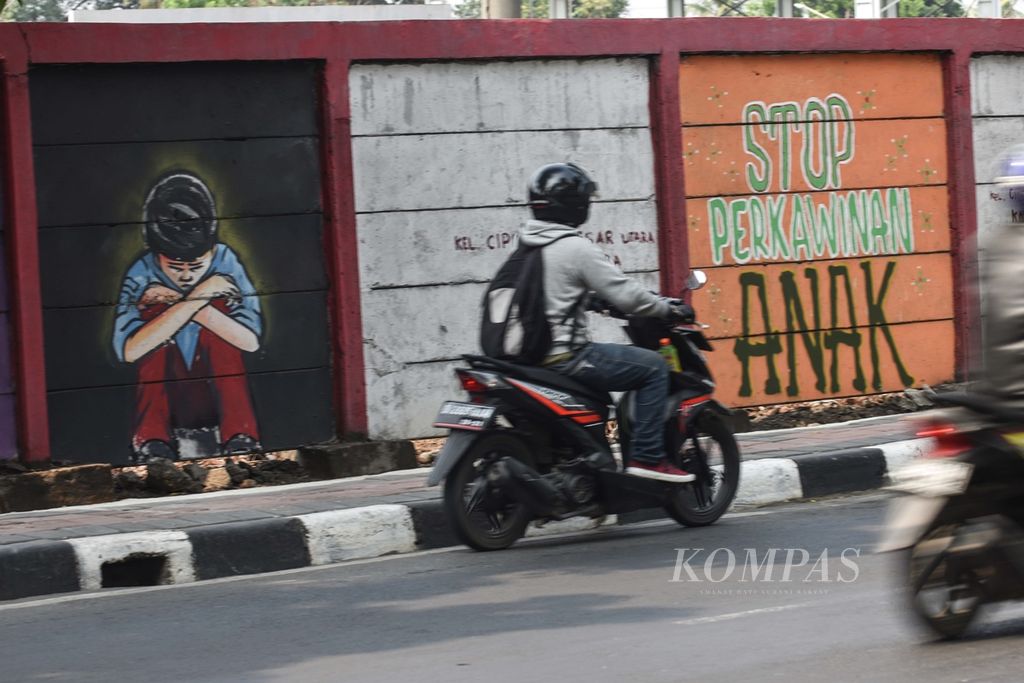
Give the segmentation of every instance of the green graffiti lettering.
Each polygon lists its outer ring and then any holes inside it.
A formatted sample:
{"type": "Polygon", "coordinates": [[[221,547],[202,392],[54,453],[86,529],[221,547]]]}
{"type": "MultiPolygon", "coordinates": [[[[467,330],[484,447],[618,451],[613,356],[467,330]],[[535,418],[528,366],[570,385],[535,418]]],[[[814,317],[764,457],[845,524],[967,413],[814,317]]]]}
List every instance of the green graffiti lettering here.
{"type": "Polygon", "coordinates": [[[791,132],[798,132],[802,129],[799,120],[800,109],[795,102],[786,102],[770,105],[767,115],[772,123],[770,130],[770,139],[779,140],[780,159],[779,184],[781,191],[788,191],[791,187],[792,164],[791,159],[791,132]]]}
{"type": "Polygon", "coordinates": [[[890,229],[893,233],[894,252],[913,253],[914,249],[914,234],[912,220],[912,209],[910,192],[909,188],[889,188],[887,192],[888,216],[890,229]]]}
{"type": "Polygon", "coordinates": [[[882,386],[880,374],[878,346],[876,336],[880,330],[888,345],[901,382],[904,387],[911,386],[915,380],[906,370],[897,350],[884,311],[884,300],[887,293],[891,278],[896,266],[896,261],[888,261],[881,283],[876,293],[873,286],[872,267],[870,261],[864,261],[860,265],[865,277],[865,289],[868,312],[868,322],[870,326],[870,348],[873,370],[872,387],[876,390],[880,390],[882,386]]]}
{"type": "Polygon", "coordinates": [[[752,255],[753,260],[758,261],[771,258],[771,252],[767,241],[768,233],[768,228],[764,203],[760,197],[753,196],[748,198],[748,209],[750,218],[752,255]]]}
{"type": "Polygon", "coordinates": [[[756,357],[765,357],[768,375],[765,384],[765,393],[769,395],[780,393],[780,382],[775,366],[774,356],[782,352],[779,335],[772,330],[767,301],[767,289],[763,273],[753,272],[745,272],[740,275],[739,281],[741,288],[741,324],[742,336],[736,338],[734,345],[734,353],[741,363],[741,385],[739,391],[740,396],[752,396],[750,374],[751,360],[756,357]],[[757,288],[765,341],[761,342],[751,342],[750,291],[757,288]]]}
{"type": "Polygon", "coordinates": [[[804,312],[804,307],[792,271],[784,271],[780,276],[786,319],[786,338],[788,369],[787,395],[792,397],[799,395],[796,354],[796,336],[799,334],[815,375],[815,386],[818,391],[825,391],[825,377],[823,363],[823,353],[819,297],[818,274],[814,268],[808,268],[803,272],[811,287],[812,309],[814,313],[813,325],[809,327],[804,312]]]}
{"type": "Polygon", "coordinates": [[[802,147],[802,167],[805,178],[810,186],[816,190],[824,190],[829,184],[830,163],[827,158],[830,140],[827,131],[825,106],[818,98],[811,98],[806,103],[804,113],[806,121],[802,147]]]}
{"type": "Polygon", "coordinates": [[[846,256],[851,254],[850,235],[847,206],[839,193],[831,192],[829,196],[829,207],[831,224],[834,232],[829,240],[831,257],[846,256]]]}
{"type": "Polygon", "coordinates": [[[848,228],[851,233],[850,244],[857,244],[852,253],[872,254],[871,225],[866,190],[850,191],[847,196],[847,205],[849,217],[848,228]]]}
{"type": "Polygon", "coordinates": [[[877,188],[870,191],[871,221],[871,238],[873,250],[871,253],[882,254],[892,253],[892,238],[882,201],[881,191],[877,188]]]}
{"type": "Polygon", "coordinates": [[[759,193],[765,192],[770,185],[772,173],[772,160],[764,148],[756,141],[754,136],[755,122],[760,123],[760,127],[764,129],[767,116],[763,103],[757,102],[747,103],[743,113],[743,122],[748,125],[743,126],[744,151],[757,160],[758,164],[748,161],[745,166],[746,176],[748,185],[752,191],[759,193]]]}
{"type": "Polygon", "coordinates": [[[728,224],[727,203],[723,198],[717,197],[709,200],[707,205],[708,215],[708,222],[711,240],[712,260],[715,265],[722,264],[724,257],[724,249],[728,244],[730,232],[728,224]]]}
{"type": "Polygon", "coordinates": [[[735,199],[730,202],[730,225],[732,229],[732,245],[734,257],[737,263],[742,264],[747,263],[750,259],[750,251],[747,245],[747,230],[743,223],[742,215],[747,212],[747,200],[742,198],[735,199]]]}
{"type": "Polygon", "coordinates": [[[834,394],[840,390],[838,371],[839,363],[839,346],[847,346],[852,350],[855,366],[855,375],[853,381],[853,387],[860,392],[866,390],[866,383],[860,357],[861,334],[856,330],[857,323],[850,278],[847,266],[829,266],[831,329],[825,335],[825,347],[830,351],[831,359],[830,370],[831,390],[834,394]],[[839,313],[838,309],[839,299],[838,282],[841,278],[844,282],[844,291],[847,303],[847,312],[849,324],[849,330],[840,329],[839,313]]]}
{"type": "Polygon", "coordinates": [[[764,358],[767,375],[763,393],[770,395],[782,392],[776,357],[785,351],[786,374],[786,396],[795,397],[801,394],[800,375],[809,371],[800,364],[806,362],[814,376],[814,387],[819,392],[839,393],[850,385],[858,392],[883,390],[880,348],[884,340],[903,386],[912,386],[914,379],[907,371],[897,348],[885,310],[886,301],[897,263],[894,259],[887,262],[881,278],[877,278],[871,261],[862,261],[858,276],[851,275],[849,265],[827,265],[829,307],[827,324],[822,318],[823,273],[819,267],[809,266],[803,269],[804,291],[799,288],[795,269],[780,272],[778,281],[785,318],[785,329],[780,332],[772,328],[768,300],[777,299],[779,292],[770,292],[763,271],[743,272],[739,279],[741,291],[741,332],[734,342],[734,353],[741,363],[740,396],[753,396],[751,369],[754,359],[764,358]],[[867,314],[867,320],[859,320],[853,289],[863,283],[867,314]],[[851,353],[852,377],[842,382],[841,360],[846,348],[851,353]],[[863,364],[861,352],[865,341],[869,342],[871,373],[870,382],[863,364]]]}
{"type": "Polygon", "coordinates": [[[774,197],[767,197],[770,231],[770,239],[773,257],[789,260],[793,251],[783,226],[783,219],[788,196],[781,195],[774,197]]]}
{"type": "Polygon", "coordinates": [[[821,204],[815,207],[808,197],[808,213],[813,219],[813,240],[815,255],[820,256],[828,251],[830,257],[836,257],[840,252],[839,237],[841,230],[834,222],[832,212],[829,205],[821,204]]]}
{"type": "Polygon", "coordinates": [[[791,243],[794,257],[798,259],[801,258],[801,251],[803,251],[803,258],[808,260],[812,258],[813,252],[810,246],[807,221],[804,214],[804,204],[797,196],[792,203],[792,214],[790,231],[791,235],[791,243]]]}
{"type": "Polygon", "coordinates": [[[852,112],[848,102],[841,95],[833,94],[826,99],[826,105],[830,114],[828,127],[829,133],[829,142],[828,147],[831,152],[831,159],[830,180],[832,188],[838,188],[842,186],[840,166],[852,160],[854,153],[854,129],[852,112]],[[840,126],[844,129],[843,142],[841,146],[838,141],[839,136],[838,130],[840,126]]]}

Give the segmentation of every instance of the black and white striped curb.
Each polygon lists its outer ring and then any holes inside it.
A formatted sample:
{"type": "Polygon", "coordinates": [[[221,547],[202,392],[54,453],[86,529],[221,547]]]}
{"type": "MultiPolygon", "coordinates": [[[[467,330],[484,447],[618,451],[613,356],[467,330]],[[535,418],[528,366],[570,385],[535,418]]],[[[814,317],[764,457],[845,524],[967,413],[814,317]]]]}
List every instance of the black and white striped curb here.
{"type": "MultiPolygon", "coordinates": [[[[0,546],[0,600],[112,587],[187,583],[215,578],[277,571],[457,545],[442,511],[439,498],[408,504],[377,505],[254,521],[221,523],[182,530],[135,532],[52,541],[30,541],[0,546]]],[[[735,502],[740,505],[757,505],[874,489],[886,486],[888,473],[922,453],[929,440],[921,439],[819,454],[743,461],[741,468],[741,485],[735,502]]],[[[660,510],[650,510],[602,520],[576,519],[530,528],[528,535],[533,536],[579,531],[611,524],[627,524],[662,517],[660,510]]]]}

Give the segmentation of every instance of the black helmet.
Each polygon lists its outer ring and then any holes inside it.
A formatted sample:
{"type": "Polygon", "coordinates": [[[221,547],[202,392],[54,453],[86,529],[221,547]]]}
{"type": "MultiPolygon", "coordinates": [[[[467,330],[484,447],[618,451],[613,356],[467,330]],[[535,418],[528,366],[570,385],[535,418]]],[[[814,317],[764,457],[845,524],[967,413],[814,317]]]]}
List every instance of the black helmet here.
{"type": "Polygon", "coordinates": [[[528,185],[529,205],[532,210],[534,218],[538,220],[553,222],[576,227],[586,222],[589,212],[590,198],[597,192],[597,185],[581,167],[571,163],[556,163],[543,166],[534,172],[528,185]]]}
{"type": "Polygon", "coordinates": [[[1009,220],[1013,223],[1024,223],[1024,144],[1018,144],[1013,146],[1001,156],[999,164],[999,173],[995,180],[997,187],[1000,191],[1003,200],[1007,203],[1010,210],[1009,220]]]}
{"type": "Polygon", "coordinates": [[[172,258],[186,261],[195,259],[212,249],[216,243],[217,219],[214,198],[206,184],[199,177],[187,172],[172,172],[161,177],[150,190],[143,204],[144,238],[147,246],[151,251],[172,258]]]}

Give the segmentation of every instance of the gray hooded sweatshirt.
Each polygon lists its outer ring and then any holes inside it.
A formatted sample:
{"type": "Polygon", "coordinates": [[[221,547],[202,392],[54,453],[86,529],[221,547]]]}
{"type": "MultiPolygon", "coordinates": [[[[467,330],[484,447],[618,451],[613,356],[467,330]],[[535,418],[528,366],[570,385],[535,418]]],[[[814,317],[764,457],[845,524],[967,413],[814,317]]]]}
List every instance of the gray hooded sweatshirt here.
{"type": "Polygon", "coordinates": [[[1024,272],[1024,224],[1003,224],[993,232],[986,245],[987,267],[985,272],[986,298],[983,349],[988,390],[1005,400],[1013,408],[1024,411],[1024,288],[1021,283],[1024,272]]]}
{"type": "Polygon", "coordinates": [[[549,222],[529,220],[520,235],[522,244],[533,247],[546,246],[542,251],[547,316],[552,328],[553,345],[549,354],[553,355],[578,349],[590,341],[584,304],[576,307],[574,327],[570,312],[589,292],[593,292],[625,313],[641,316],[658,317],[668,316],[670,308],[668,301],[648,291],[640,283],[621,272],[597,246],[583,236],[577,228],[549,222]]]}

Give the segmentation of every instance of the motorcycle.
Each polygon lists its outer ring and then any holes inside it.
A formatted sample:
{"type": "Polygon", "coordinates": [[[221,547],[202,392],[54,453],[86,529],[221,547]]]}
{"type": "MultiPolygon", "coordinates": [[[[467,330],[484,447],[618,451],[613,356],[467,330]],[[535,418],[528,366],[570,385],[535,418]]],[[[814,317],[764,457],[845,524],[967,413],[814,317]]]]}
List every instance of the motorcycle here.
{"type": "Polygon", "coordinates": [[[901,551],[912,612],[933,632],[943,638],[957,638],[967,630],[985,604],[1024,599],[1024,455],[1024,414],[1007,408],[994,398],[979,394],[951,393],[930,395],[934,403],[947,407],[927,417],[917,436],[933,438],[929,453],[893,473],[893,489],[902,494],[891,503],[879,552],[901,551]]]}
{"type": "MultiPolygon", "coordinates": [[[[738,488],[740,454],[728,420],[731,412],[713,398],[714,384],[703,353],[713,349],[698,324],[680,325],[656,319],[622,316],[609,308],[610,313],[626,320],[626,331],[634,345],[657,350],[661,339],[669,339],[679,356],[683,372],[671,372],[671,386],[665,404],[665,441],[667,454],[677,466],[695,475],[693,483],[669,483],[624,474],[629,461],[635,392],[625,392],[616,406],[609,394],[542,367],[519,365],[477,355],[462,356],[469,366],[454,370],[469,401],[445,401],[433,426],[451,430],[428,479],[430,487],[444,482],[443,507],[457,537],[472,549],[484,551],[508,548],[523,536],[529,523],[582,517],[599,518],[645,508],[663,508],[672,519],[685,526],[703,526],[715,522],[726,512],[738,488]],[[621,462],[616,460],[607,432],[613,404],[621,448],[621,462]]],[[[698,289],[707,281],[704,272],[692,271],[686,289],[698,289]]]]}

